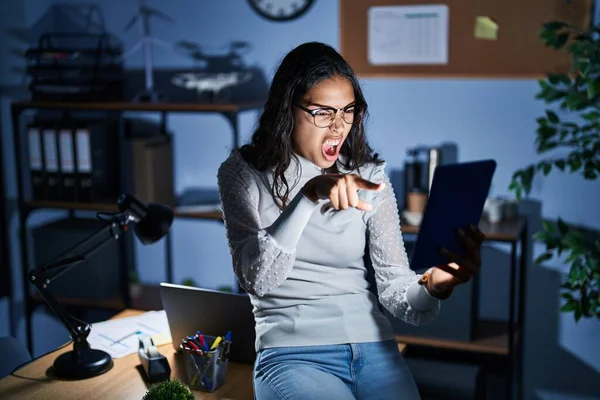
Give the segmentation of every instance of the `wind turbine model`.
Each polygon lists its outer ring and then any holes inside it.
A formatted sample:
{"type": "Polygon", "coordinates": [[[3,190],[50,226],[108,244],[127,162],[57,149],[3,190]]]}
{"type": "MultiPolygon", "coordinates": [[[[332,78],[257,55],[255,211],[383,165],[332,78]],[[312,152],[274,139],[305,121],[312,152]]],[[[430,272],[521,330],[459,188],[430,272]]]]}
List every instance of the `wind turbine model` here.
{"type": "Polygon", "coordinates": [[[128,52],[123,57],[128,57],[134,53],[143,45],[144,55],[145,77],[146,86],[145,90],[136,96],[134,100],[156,102],[160,100],[161,95],[154,90],[152,56],[153,44],[159,45],[172,51],[173,47],[167,43],[151,36],[149,19],[153,16],[167,21],[174,22],[169,16],[158,10],[147,7],[145,0],[140,0],[139,10],[126,26],[124,31],[128,30],[140,20],[142,23],[142,39],[128,52]]]}

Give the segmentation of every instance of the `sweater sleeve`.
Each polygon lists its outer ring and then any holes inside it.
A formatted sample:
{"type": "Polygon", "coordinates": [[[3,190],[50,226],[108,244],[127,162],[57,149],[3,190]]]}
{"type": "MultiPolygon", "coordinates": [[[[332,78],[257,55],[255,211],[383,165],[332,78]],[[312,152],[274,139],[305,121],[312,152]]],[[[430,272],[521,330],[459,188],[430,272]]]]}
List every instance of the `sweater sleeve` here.
{"type": "Polygon", "coordinates": [[[372,200],[373,210],[369,213],[367,221],[369,251],[374,270],[380,302],[393,316],[413,325],[419,325],[427,323],[433,320],[438,316],[440,308],[440,301],[429,294],[422,285],[417,284],[420,276],[411,270],[403,241],[396,198],[390,182],[384,170],[384,165],[377,166],[371,180],[375,182],[385,182],[385,188],[376,194],[372,200]]]}
{"type": "Polygon", "coordinates": [[[286,280],[292,269],[295,260],[297,243],[313,212],[317,205],[313,203],[300,193],[293,198],[290,203],[271,226],[262,226],[259,210],[259,190],[256,180],[251,174],[248,166],[238,153],[234,152],[220,167],[217,175],[224,222],[235,274],[241,287],[249,293],[259,297],[263,296],[286,280]]]}

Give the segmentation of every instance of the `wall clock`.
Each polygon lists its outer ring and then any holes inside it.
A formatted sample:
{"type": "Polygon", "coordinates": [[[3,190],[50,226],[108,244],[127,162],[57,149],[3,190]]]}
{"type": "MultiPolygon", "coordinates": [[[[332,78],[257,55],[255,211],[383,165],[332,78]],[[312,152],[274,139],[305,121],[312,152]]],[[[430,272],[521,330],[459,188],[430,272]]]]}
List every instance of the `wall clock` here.
{"type": "Polygon", "coordinates": [[[289,21],[297,18],[306,13],[314,2],[314,0],[248,0],[249,3],[253,10],[261,16],[272,21],[289,21]]]}

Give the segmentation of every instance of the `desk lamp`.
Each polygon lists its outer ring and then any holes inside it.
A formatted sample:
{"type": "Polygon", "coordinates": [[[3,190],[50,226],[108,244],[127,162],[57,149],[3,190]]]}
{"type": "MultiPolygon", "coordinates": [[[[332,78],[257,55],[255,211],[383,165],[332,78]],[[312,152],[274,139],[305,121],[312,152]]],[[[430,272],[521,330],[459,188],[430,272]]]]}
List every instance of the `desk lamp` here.
{"type": "Polygon", "coordinates": [[[171,209],[165,206],[157,204],[147,204],[132,195],[124,194],[118,198],[119,213],[99,213],[98,217],[107,222],[107,226],[85,239],[50,262],[34,269],[29,272],[29,280],[39,291],[48,305],[59,318],[69,332],[73,340],[73,350],[65,353],[56,358],[53,364],[53,371],[55,376],[68,379],[87,379],[105,373],[113,367],[113,360],[107,352],[91,348],[87,340],[91,330],[91,325],[75,318],[66,313],[48,289],[52,280],[86,259],[113,240],[119,238],[120,234],[127,231],[131,222],[135,223],[134,232],[144,245],[156,242],[168,232],[173,219],[173,213],[171,209]]]}

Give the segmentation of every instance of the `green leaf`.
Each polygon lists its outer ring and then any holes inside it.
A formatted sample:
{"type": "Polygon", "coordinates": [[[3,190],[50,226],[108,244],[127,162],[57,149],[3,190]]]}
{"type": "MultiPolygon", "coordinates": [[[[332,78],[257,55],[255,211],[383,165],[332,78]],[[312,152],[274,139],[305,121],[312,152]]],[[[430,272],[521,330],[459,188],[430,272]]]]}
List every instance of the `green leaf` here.
{"type": "Polygon", "coordinates": [[[569,108],[576,111],[585,108],[587,103],[587,99],[583,97],[580,93],[576,92],[572,92],[568,94],[567,99],[567,104],[569,108]]]}
{"type": "Polygon", "coordinates": [[[566,122],[562,124],[564,127],[569,128],[574,130],[578,130],[579,128],[579,127],[576,123],[572,122],[566,122]]]}
{"type": "Polygon", "coordinates": [[[588,58],[585,58],[581,57],[576,61],[575,65],[576,67],[579,71],[582,78],[587,78],[590,68],[591,63],[590,62],[588,58]]]}
{"type": "Polygon", "coordinates": [[[540,142],[537,147],[537,151],[538,153],[542,153],[553,149],[557,147],[558,147],[558,142],[552,141],[547,141],[543,140],[545,141],[540,141],[540,142]]]}
{"type": "Polygon", "coordinates": [[[556,40],[556,34],[555,30],[541,30],[539,34],[539,36],[547,47],[553,47],[554,44],[556,40]]]}
{"type": "Polygon", "coordinates": [[[570,160],[569,159],[570,172],[574,172],[580,169],[582,165],[582,162],[580,158],[574,158],[570,160]]]}
{"type": "Polygon", "coordinates": [[[571,84],[571,80],[569,76],[565,74],[548,74],[547,78],[550,83],[554,85],[562,84],[569,85],[571,84]]]}
{"type": "Polygon", "coordinates": [[[545,231],[551,233],[555,232],[556,230],[554,224],[547,220],[542,220],[542,225],[545,231]]]}
{"type": "Polygon", "coordinates": [[[568,301],[560,307],[560,311],[565,312],[574,311],[577,307],[577,302],[574,300],[570,301],[568,301]]]}
{"type": "Polygon", "coordinates": [[[561,295],[562,298],[568,301],[569,300],[573,300],[573,296],[572,293],[567,292],[563,292],[561,295]]]}
{"type": "Polygon", "coordinates": [[[561,82],[560,81],[557,74],[548,74],[547,78],[549,83],[554,84],[552,85],[556,85],[561,82]]]}
{"type": "Polygon", "coordinates": [[[556,113],[550,110],[546,110],[546,112],[548,119],[551,123],[555,123],[555,124],[560,122],[560,120],[556,113]]]}
{"type": "Polygon", "coordinates": [[[543,168],[543,172],[544,176],[547,176],[550,172],[552,168],[552,164],[550,163],[545,163],[543,168]]]}
{"type": "Polygon", "coordinates": [[[549,233],[544,230],[536,232],[532,235],[533,239],[538,240],[543,242],[547,242],[550,239],[549,234],[549,233]]]}
{"type": "Polygon", "coordinates": [[[578,280],[579,272],[579,268],[576,263],[573,263],[571,266],[568,277],[569,281],[573,282],[577,282],[578,280]]]}
{"type": "Polygon", "coordinates": [[[551,31],[555,31],[568,26],[565,22],[557,21],[550,21],[543,24],[543,32],[551,31]]]}
{"type": "Polygon", "coordinates": [[[558,252],[560,256],[560,252],[562,249],[561,243],[559,238],[555,237],[553,237],[546,241],[546,248],[547,250],[551,250],[558,249],[558,252]]]}
{"type": "Polygon", "coordinates": [[[600,91],[600,79],[596,79],[588,83],[587,91],[589,99],[593,99],[597,96],[600,91]]]}
{"type": "Polygon", "coordinates": [[[521,200],[523,193],[522,193],[523,191],[521,187],[518,187],[515,191],[515,196],[517,200],[521,200]]]}
{"type": "Polygon", "coordinates": [[[535,172],[535,166],[532,164],[527,167],[521,177],[521,183],[524,191],[528,194],[530,193],[534,174],[535,172]]]}
{"type": "Polygon", "coordinates": [[[565,161],[561,159],[560,160],[556,160],[554,163],[555,166],[562,171],[564,171],[565,165],[565,161]]]}
{"type": "Polygon", "coordinates": [[[579,254],[575,253],[571,253],[567,259],[564,261],[568,264],[571,263],[573,263],[579,258],[579,254]]]}
{"type": "Polygon", "coordinates": [[[559,216],[557,222],[559,232],[563,235],[565,235],[568,231],[568,226],[559,216]]]}
{"type": "Polygon", "coordinates": [[[557,35],[554,44],[554,48],[556,49],[560,49],[565,45],[569,38],[570,34],[568,33],[562,33],[557,35]]]}
{"type": "Polygon", "coordinates": [[[575,251],[579,252],[580,249],[584,242],[584,236],[583,232],[575,230],[571,230],[566,233],[564,239],[564,243],[575,251]]]}
{"type": "Polygon", "coordinates": [[[582,118],[589,121],[595,121],[599,119],[600,117],[600,112],[596,111],[590,111],[590,112],[582,114],[582,118]]]}
{"type": "Polygon", "coordinates": [[[536,263],[534,264],[539,264],[552,258],[552,253],[546,252],[536,258],[534,262],[536,263]]]}
{"type": "Polygon", "coordinates": [[[588,42],[593,41],[593,37],[588,34],[579,34],[574,37],[575,42],[576,41],[583,42],[588,42]]]}

